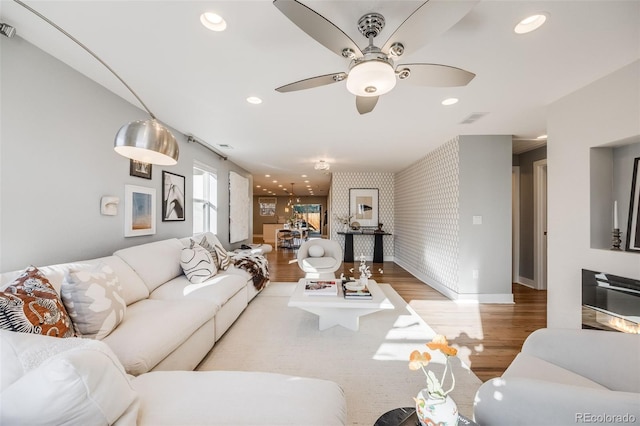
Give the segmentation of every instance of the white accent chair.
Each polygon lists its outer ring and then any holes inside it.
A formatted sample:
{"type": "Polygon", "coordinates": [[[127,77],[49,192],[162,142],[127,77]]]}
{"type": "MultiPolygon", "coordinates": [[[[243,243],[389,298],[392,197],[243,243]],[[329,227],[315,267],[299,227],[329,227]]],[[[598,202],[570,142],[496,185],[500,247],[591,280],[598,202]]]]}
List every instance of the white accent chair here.
{"type": "Polygon", "coordinates": [[[311,239],[301,244],[297,254],[298,265],[305,273],[305,278],[318,279],[335,279],[335,272],[341,267],[343,256],[343,252],[339,243],[334,240],[324,239],[311,239]]]}
{"type": "Polygon", "coordinates": [[[634,423],[640,420],[640,335],[607,331],[572,329],[540,329],[532,333],[525,341],[521,351],[500,378],[490,380],[481,385],[476,395],[474,406],[474,419],[480,426],[509,425],[569,425],[585,423],[610,424],[634,423]]]}

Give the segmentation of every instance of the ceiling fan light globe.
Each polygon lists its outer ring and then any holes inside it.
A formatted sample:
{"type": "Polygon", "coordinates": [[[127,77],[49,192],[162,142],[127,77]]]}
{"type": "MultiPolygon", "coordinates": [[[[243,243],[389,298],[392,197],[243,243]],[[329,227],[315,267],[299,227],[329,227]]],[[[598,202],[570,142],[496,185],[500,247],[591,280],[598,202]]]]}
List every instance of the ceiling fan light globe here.
{"type": "Polygon", "coordinates": [[[379,96],[389,92],[395,87],[396,81],[395,71],[392,66],[388,62],[377,60],[371,60],[358,63],[351,68],[347,78],[347,88],[353,95],[368,97],[375,96],[379,96]]]}

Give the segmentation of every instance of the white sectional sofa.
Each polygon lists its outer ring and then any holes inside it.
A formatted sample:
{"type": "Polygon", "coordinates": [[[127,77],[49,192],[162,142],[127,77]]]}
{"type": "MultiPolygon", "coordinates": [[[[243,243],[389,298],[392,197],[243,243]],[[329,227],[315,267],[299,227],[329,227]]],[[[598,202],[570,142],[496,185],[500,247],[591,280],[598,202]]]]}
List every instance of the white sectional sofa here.
{"type": "MultiPolygon", "coordinates": [[[[121,287],[119,293],[124,305],[122,320],[106,336],[94,339],[54,337],[0,330],[0,347],[2,351],[0,415],[0,424],[39,423],[25,413],[21,418],[18,409],[29,410],[27,402],[31,397],[44,401],[69,387],[71,409],[57,421],[54,413],[42,418],[41,424],[79,424],[90,417],[90,424],[208,425],[275,424],[344,424],[346,420],[346,403],[341,389],[334,383],[321,380],[253,372],[206,372],[192,371],[259,293],[249,273],[233,266],[200,283],[191,283],[184,274],[180,261],[182,250],[190,245],[192,239],[169,239],[118,250],[112,256],[38,268],[59,294],[71,271],[81,271],[99,267],[115,275],[121,287]],[[22,393],[34,384],[45,393],[29,395],[22,393]],[[119,403],[108,399],[116,396],[125,398],[119,403]]],[[[0,274],[0,289],[4,290],[23,270],[0,274]]]]}
{"type": "Polygon", "coordinates": [[[525,340],[522,350],[501,377],[487,381],[479,389],[476,395],[474,407],[474,419],[480,426],[509,425],[569,425],[585,423],[592,423],[600,425],[635,424],[640,421],[640,335],[608,331],[571,329],[541,329],[535,331],[525,340]]]}
{"type": "MultiPolygon", "coordinates": [[[[116,251],[112,256],[38,268],[59,293],[66,275],[71,270],[85,269],[100,264],[110,267],[118,278],[122,288],[121,294],[126,304],[124,318],[116,328],[103,339],[115,353],[129,374],[136,375],[155,370],[193,370],[258,293],[254,286],[248,273],[233,266],[202,283],[192,284],[183,273],[180,261],[181,250],[188,245],[190,238],[169,239],[131,247],[116,251]]],[[[14,271],[0,275],[0,286],[4,287],[23,271],[14,271]]]]}
{"type": "Polygon", "coordinates": [[[103,341],[80,338],[61,338],[0,330],[0,355],[2,359],[2,373],[0,377],[0,425],[101,425],[138,426],[269,425],[314,425],[321,426],[344,425],[346,421],[346,406],[344,394],[338,385],[331,381],[260,372],[222,371],[154,371],[134,377],[126,374],[118,359],[103,341]]]}

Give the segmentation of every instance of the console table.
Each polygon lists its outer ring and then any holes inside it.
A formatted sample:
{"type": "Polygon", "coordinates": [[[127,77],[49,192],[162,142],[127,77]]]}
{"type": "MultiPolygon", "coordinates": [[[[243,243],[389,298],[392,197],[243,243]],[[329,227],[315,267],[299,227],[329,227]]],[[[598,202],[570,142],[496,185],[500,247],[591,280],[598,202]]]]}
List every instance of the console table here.
{"type": "Polygon", "coordinates": [[[368,232],[355,231],[353,232],[338,232],[339,235],[345,235],[344,262],[354,262],[353,247],[353,236],[355,235],[374,236],[374,246],[373,263],[383,263],[383,236],[392,234],[385,232],[374,232],[376,233],[368,232]]]}

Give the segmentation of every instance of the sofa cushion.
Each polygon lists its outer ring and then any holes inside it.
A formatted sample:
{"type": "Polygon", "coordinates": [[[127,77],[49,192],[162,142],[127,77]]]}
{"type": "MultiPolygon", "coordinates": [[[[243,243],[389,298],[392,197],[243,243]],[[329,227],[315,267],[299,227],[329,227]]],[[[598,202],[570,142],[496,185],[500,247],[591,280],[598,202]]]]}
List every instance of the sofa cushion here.
{"type": "Polygon", "coordinates": [[[180,256],[183,246],[178,239],[169,239],[136,246],[116,251],[114,255],[123,259],[127,264],[133,268],[142,279],[150,292],[157,288],[157,287],[183,273],[180,263],[180,256]]]}
{"type": "Polygon", "coordinates": [[[61,292],[62,300],[73,322],[74,328],[78,336],[99,339],[104,339],[122,320],[126,311],[126,303],[122,297],[122,287],[118,277],[110,266],[104,263],[99,263],[70,269],[65,280],[62,285],[61,292]]]}
{"type": "Polygon", "coordinates": [[[192,283],[184,276],[179,276],[168,282],[151,293],[150,298],[161,300],[179,300],[183,299],[200,300],[210,302],[216,307],[216,311],[220,308],[239,291],[247,285],[247,280],[241,275],[232,274],[224,272],[216,275],[201,283],[192,283]]]}
{"type": "Polygon", "coordinates": [[[541,359],[524,353],[519,353],[501,377],[505,379],[514,378],[525,378],[561,384],[571,385],[596,389],[607,389],[607,388],[583,376],[577,374],[541,359]]]}
{"type": "Polygon", "coordinates": [[[69,339],[54,339],[50,337],[0,331],[0,337],[3,359],[3,375],[10,370],[14,377],[11,383],[3,386],[0,398],[1,411],[0,424],[27,424],[31,425],[60,424],[108,425],[118,421],[135,425],[138,406],[137,397],[122,366],[109,347],[98,341],[77,338],[69,339]]]}
{"type": "Polygon", "coordinates": [[[298,377],[272,373],[235,371],[163,371],[154,372],[132,379],[132,386],[141,394],[138,425],[243,425],[345,425],[347,420],[345,396],[341,388],[334,382],[318,379],[298,377]],[[185,410],[185,401],[199,409],[185,410]]]}
{"type": "Polygon", "coordinates": [[[311,257],[302,259],[303,266],[304,268],[321,269],[330,268],[336,265],[336,260],[331,257],[311,257]]]}
{"type": "MultiPolygon", "coordinates": [[[[190,337],[197,330],[204,324],[215,316],[217,308],[214,304],[208,301],[186,300],[179,303],[169,300],[159,300],[145,299],[128,306],[126,316],[117,328],[102,341],[108,344],[121,361],[128,373],[138,375],[149,371],[190,337]]],[[[214,336],[214,329],[210,331],[214,336]]]]}
{"type": "Polygon", "coordinates": [[[46,335],[56,337],[74,337],[73,327],[67,312],[55,289],[41,272],[35,266],[31,266],[26,269],[0,293],[0,328],[11,331],[46,335]]]}
{"type": "Polygon", "coordinates": [[[180,261],[182,269],[185,275],[191,283],[201,283],[217,273],[218,268],[213,256],[207,249],[193,242],[190,247],[182,249],[180,261]]]}

